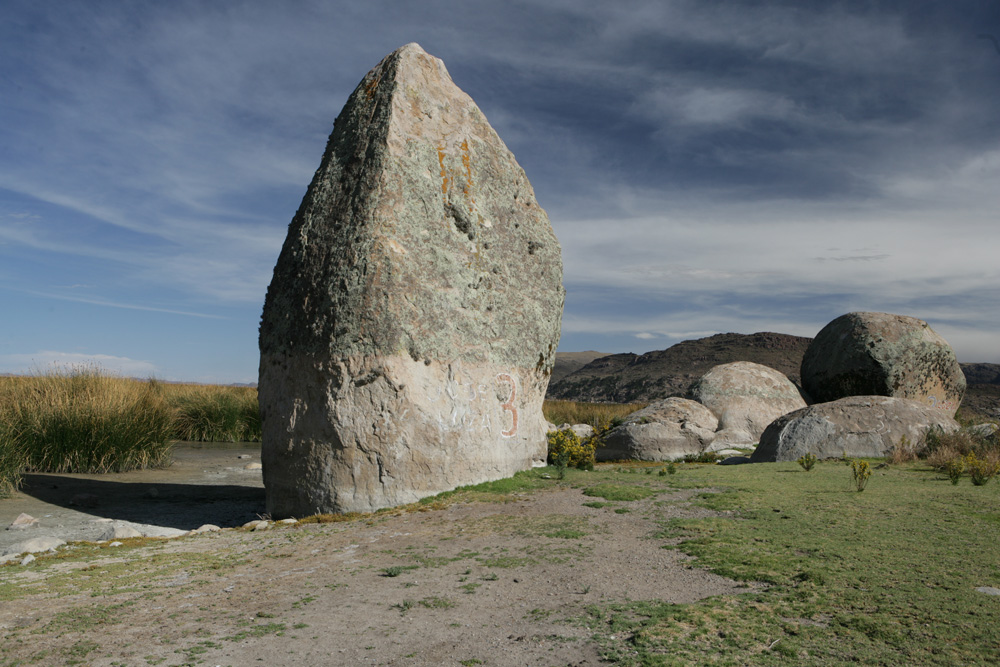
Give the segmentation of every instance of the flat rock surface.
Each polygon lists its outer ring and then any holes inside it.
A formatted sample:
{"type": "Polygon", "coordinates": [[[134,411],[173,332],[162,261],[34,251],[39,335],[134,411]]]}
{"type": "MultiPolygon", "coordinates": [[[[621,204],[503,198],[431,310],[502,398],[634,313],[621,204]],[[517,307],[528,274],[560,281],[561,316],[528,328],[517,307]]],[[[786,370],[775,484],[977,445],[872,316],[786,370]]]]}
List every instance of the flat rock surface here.
{"type": "Polygon", "coordinates": [[[33,473],[25,474],[23,488],[11,498],[0,499],[0,554],[12,545],[36,537],[54,537],[68,541],[101,539],[114,526],[138,526],[141,533],[168,535],[179,530],[194,530],[205,524],[216,524],[223,527],[240,525],[264,512],[264,494],[260,471],[244,470],[247,461],[259,460],[259,445],[240,443],[227,446],[189,444],[175,447],[173,464],[167,468],[100,475],[33,473]],[[22,512],[38,520],[37,525],[19,530],[6,530],[22,512]],[[240,454],[252,459],[239,459],[240,454]]]}

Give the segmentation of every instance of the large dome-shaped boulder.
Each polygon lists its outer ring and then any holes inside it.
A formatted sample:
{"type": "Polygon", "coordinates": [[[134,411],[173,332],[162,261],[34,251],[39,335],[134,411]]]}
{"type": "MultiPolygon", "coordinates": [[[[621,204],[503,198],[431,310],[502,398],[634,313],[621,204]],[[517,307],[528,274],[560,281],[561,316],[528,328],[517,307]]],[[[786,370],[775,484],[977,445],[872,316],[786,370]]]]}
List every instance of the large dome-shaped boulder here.
{"type": "Polygon", "coordinates": [[[804,390],[817,402],[826,402],[849,396],[882,395],[914,400],[953,416],[962,401],[966,386],[966,380],[952,348],[922,320],[900,315],[870,312],[854,312],[836,318],[820,331],[807,349],[802,362],[801,371],[804,390]]]}
{"type": "Polygon", "coordinates": [[[936,427],[951,433],[959,428],[958,423],[941,411],[919,402],[906,399],[878,396],[852,396],[830,402],[813,405],[780,417],[766,428],[751,458],[753,462],[794,461],[809,452],[819,458],[858,457],[883,457],[894,448],[904,446],[914,451],[923,447],[928,429],[936,427]]]}
{"type": "Polygon", "coordinates": [[[719,420],[719,428],[710,447],[711,451],[724,449],[736,445],[750,445],[758,442],[760,435],[768,425],[778,417],[807,406],[798,389],[783,373],[763,365],[744,361],[715,366],[691,386],[690,396],[711,410],[719,420]]]}
{"type": "Polygon", "coordinates": [[[676,397],[671,397],[654,403],[629,415],[625,421],[604,436],[602,446],[598,447],[595,456],[598,461],[619,460],[669,461],[704,452],[713,440],[718,421],[709,409],[694,401],[676,397]]]}

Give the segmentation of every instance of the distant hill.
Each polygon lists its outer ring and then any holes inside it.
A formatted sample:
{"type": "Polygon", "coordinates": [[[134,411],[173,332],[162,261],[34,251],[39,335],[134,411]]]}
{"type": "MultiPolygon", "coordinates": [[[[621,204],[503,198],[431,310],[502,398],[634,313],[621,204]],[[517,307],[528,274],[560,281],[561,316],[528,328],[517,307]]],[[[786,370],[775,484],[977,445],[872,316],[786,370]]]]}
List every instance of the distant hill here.
{"type": "Polygon", "coordinates": [[[555,382],[585,366],[595,360],[609,354],[595,351],[584,351],[582,352],[557,352],[552,373],[550,377],[550,385],[555,382]]]}
{"type": "Polygon", "coordinates": [[[653,351],[640,355],[630,353],[609,355],[598,358],[578,370],[550,383],[547,397],[568,400],[621,403],[652,400],[684,394],[692,382],[716,365],[736,361],[749,361],[762,364],[783,372],[794,382],[798,382],[801,358],[812,339],[770,332],[760,332],[752,335],[727,333],[679,343],[665,350],[653,351]]]}

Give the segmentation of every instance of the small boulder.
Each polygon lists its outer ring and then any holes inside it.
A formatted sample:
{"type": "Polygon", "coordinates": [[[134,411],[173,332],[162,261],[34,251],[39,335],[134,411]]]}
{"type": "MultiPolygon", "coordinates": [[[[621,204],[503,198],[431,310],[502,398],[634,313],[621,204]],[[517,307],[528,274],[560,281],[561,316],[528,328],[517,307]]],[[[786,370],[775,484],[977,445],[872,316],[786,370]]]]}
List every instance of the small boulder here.
{"type": "Polygon", "coordinates": [[[26,553],[54,552],[56,548],[65,544],[64,540],[53,537],[38,537],[10,545],[4,549],[1,555],[6,556],[15,556],[26,553]]]}
{"type": "Polygon", "coordinates": [[[780,417],[768,426],[751,458],[753,462],[793,461],[810,452],[820,459],[846,457],[882,457],[905,442],[910,449],[918,449],[924,445],[927,430],[936,426],[950,433],[960,428],[958,423],[941,411],[919,402],[906,399],[880,396],[855,396],[810,406],[780,417]]]}
{"type": "Polygon", "coordinates": [[[97,541],[119,540],[129,538],[136,538],[143,537],[142,532],[132,525],[127,523],[113,523],[102,532],[97,541]]]}
{"type": "Polygon", "coordinates": [[[596,433],[593,427],[587,424],[576,424],[570,427],[570,430],[578,436],[582,440],[591,437],[596,433]]]}
{"type": "Polygon", "coordinates": [[[715,416],[708,408],[692,400],[675,397],[671,397],[654,403],[628,416],[624,422],[607,433],[602,444],[595,452],[595,458],[599,461],[618,460],[669,461],[704,452],[713,440],[718,421],[715,416]]]}
{"type": "Polygon", "coordinates": [[[802,361],[801,374],[804,388],[816,402],[827,402],[850,396],[880,395],[915,400],[953,417],[961,403],[966,387],[966,379],[952,348],[922,320],[905,316],[873,312],[854,312],[838,317],[823,328],[808,347],[802,361]]]}
{"type": "Polygon", "coordinates": [[[763,365],[745,361],[740,361],[714,366],[694,384],[690,391],[690,397],[709,408],[719,418],[719,427],[709,451],[728,448],[734,445],[750,445],[758,442],[761,434],[768,425],[777,418],[792,411],[806,407],[806,403],[798,389],[783,373],[763,365]]]}

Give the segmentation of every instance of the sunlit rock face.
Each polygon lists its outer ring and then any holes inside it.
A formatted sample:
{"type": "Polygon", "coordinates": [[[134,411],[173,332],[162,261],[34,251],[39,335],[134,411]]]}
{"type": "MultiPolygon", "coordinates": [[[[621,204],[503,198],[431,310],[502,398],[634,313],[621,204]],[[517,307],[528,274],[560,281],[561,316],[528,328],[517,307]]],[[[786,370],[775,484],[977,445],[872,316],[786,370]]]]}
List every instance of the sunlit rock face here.
{"type": "Polygon", "coordinates": [[[546,460],[546,429],[541,407],[558,342],[564,296],[560,247],[525,175],[471,98],[454,85],[443,63],[411,43],[390,54],[361,81],[337,119],[320,166],[290,227],[266,297],[261,326],[259,394],[263,426],[262,460],[268,512],[277,517],[367,510],[403,504],[462,485],[502,478],[546,460]]]}

